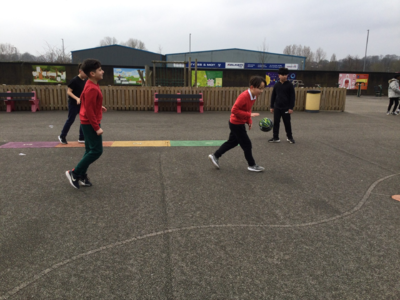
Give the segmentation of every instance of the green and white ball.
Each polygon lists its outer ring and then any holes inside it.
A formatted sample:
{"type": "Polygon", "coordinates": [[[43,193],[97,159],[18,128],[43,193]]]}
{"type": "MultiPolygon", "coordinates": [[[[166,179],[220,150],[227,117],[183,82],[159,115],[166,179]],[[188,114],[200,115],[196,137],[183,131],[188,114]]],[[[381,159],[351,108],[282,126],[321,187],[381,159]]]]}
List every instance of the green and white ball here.
{"type": "Polygon", "coordinates": [[[262,118],[264,119],[260,120],[259,124],[260,130],[264,132],[268,132],[272,130],[273,126],[273,122],[268,118],[262,118]]]}

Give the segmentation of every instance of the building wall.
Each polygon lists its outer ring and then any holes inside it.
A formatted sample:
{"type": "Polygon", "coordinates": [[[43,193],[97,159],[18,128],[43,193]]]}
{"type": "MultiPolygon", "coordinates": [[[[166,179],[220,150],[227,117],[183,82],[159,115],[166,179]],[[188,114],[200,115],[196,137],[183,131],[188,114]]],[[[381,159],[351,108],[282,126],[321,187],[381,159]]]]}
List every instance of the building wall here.
{"type": "Polygon", "coordinates": [[[206,51],[186,53],[170,54],[166,54],[166,61],[188,61],[189,56],[193,62],[196,58],[200,63],[200,61],[207,62],[231,62],[254,63],[291,63],[299,65],[299,69],[303,69],[305,61],[305,57],[296,56],[256,51],[237,49],[228,49],[224,50],[220,50],[206,51]]]}
{"type": "Polygon", "coordinates": [[[134,66],[140,65],[141,66],[148,65],[152,65],[152,60],[163,60],[163,55],[147,51],[132,48],[118,45],[110,45],[112,46],[107,46],[81,50],[76,51],[72,51],[72,62],[77,64],[81,62],[86,59],[91,58],[97,59],[104,65],[134,66]]]}
{"type": "MultiPolygon", "coordinates": [[[[309,70],[305,71],[299,70],[292,70],[296,75],[296,79],[304,81],[305,87],[314,87],[317,83],[324,87],[336,87],[337,85],[340,73],[361,74],[369,74],[368,87],[367,91],[362,91],[362,95],[374,95],[374,86],[382,85],[384,94],[387,98],[388,88],[388,80],[393,77],[393,73],[375,72],[339,71],[317,71],[309,70]]],[[[66,67],[66,81],[69,82],[74,76],[78,75],[78,69],[77,64],[59,64],[43,63],[21,62],[0,62],[0,85],[57,85],[46,83],[37,83],[33,82],[32,71],[32,65],[58,65],[66,67]]],[[[245,70],[223,69],[223,87],[242,87],[247,86],[251,76],[257,75],[265,77],[267,70],[245,70]]],[[[103,80],[98,83],[101,85],[114,85],[113,69],[127,66],[118,65],[102,65],[103,70],[105,71],[103,80]]],[[[159,79],[161,76],[173,78],[174,76],[183,78],[183,68],[157,68],[156,75],[159,79]]],[[[347,95],[354,95],[358,92],[355,90],[348,90],[347,95]]],[[[145,68],[141,64],[134,66],[128,66],[130,68],[145,68]]],[[[0,101],[0,105],[5,102],[0,101]]],[[[269,72],[277,70],[269,70],[269,72]]]]}

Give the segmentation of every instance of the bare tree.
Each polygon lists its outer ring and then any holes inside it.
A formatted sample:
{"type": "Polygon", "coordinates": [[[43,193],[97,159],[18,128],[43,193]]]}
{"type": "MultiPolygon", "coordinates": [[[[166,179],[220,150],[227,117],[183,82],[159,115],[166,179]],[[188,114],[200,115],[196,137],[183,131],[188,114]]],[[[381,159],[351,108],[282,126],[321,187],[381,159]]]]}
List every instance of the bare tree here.
{"type": "Polygon", "coordinates": [[[320,68],[321,66],[321,62],[325,60],[326,58],[326,52],[320,47],[316,50],[315,55],[315,61],[317,65],[317,68],[320,68]]]}
{"type": "Polygon", "coordinates": [[[306,57],[305,68],[306,69],[311,69],[313,68],[314,60],[314,53],[312,52],[310,47],[306,46],[299,45],[293,44],[294,45],[289,45],[284,48],[283,53],[284,54],[291,55],[302,56],[306,57]]]}
{"type": "Polygon", "coordinates": [[[112,37],[112,38],[108,36],[104,38],[100,41],[100,46],[104,46],[117,44],[118,43],[116,38],[114,37],[112,37]]]}
{"type": "Polygon", "coordinates": [[[121,45],[142,50],[147,50],[144,43],[141,41],[137,39],[130,38],[126,43],[122,42],[121,45]]]}
{"type": "Polygon", "coordinates": [[[21,61],[28,62],[32,62],[37,61],[37,57],[27,52],[26,52],[22,54],[21,53],[20,59],[21,61]]]}
{"type": "Polygon", "coordinates": [[[158,47],[158,53],[161,54],[162,54],[162,47],[160,44],[158,47]]]}
{"type": "Polygon", "coordinates": [[[20,54],[17,48],[10,44],[0,44],[0,61],[18,61],[20,58],[20,54]]]}
{"type": "Polygon", "coordinates": [[[338,70],[338,64],[336,56],[336,54],[332,54],[330,61],[327,67],[330,70],[338,70]]]}
{"type": "Polygon", "coordinates": [[[269,53],[267,52],[269,47],[266,44],[266,39],[265,37],[262,46],[258,49],[259,51],[259,62],[260,62],[262,67],[260,68],[264,69],[264,64],[266,64],[268,60],[269,53]]]}
{"type": "Polygon", "coordinates": [[[71,58],[70,56],[65,54],[64,49],[60,48],[56,46],[51,46],[50,44],[46,43],[46,45],[45,52],[39,55],[38,57],[38,61],[46,62],[65,63],[69,63],[71,62],[71,58]]]}

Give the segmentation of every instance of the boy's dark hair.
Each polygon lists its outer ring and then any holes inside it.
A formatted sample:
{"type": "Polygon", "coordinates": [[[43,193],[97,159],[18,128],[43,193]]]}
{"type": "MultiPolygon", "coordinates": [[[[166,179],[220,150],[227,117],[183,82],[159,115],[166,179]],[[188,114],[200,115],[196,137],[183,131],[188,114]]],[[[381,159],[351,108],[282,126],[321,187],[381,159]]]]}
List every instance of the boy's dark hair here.
{"type": "Polygon", "coordinates": [[[79,63],[78,66],[78,70],[82,70],[82,63],[79,63]]]}
{"type": "Polygon", "coordinates": [[[286,68],[281,68],[278,70],[278,74],[281,75],[288,75],[289,74],[289,70],[286,68]]]}
{"type": "Polygon", "coordinates": [[[81,68],[84,73],[89,77],[90,77],[90,72],[95,72],[99,67],[100,69],[101,65],[100,61],[99,61],[95,59],[87,59],[83,61],[81,68]]]}
{"type": "Polygon", "coordinates": [[[255,87],[255,88],[259,88],[264,81],[264,87],[266,87],[266,81],[263,77],[259,76],[252,76],[250,79],[249,85],[255,87]]]}

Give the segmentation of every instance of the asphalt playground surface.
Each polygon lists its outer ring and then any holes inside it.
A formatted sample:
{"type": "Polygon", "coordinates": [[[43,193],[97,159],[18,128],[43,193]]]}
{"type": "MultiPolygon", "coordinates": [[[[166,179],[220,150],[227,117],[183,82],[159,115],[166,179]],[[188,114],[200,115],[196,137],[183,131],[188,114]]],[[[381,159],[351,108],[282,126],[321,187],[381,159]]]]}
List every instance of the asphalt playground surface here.
{"type": "MultiPolygon", "coordinates": [[[[293,134],[297,144],[287,144],[282,123],[279,144],[267,143],[272,134],[261,132],[256,126],[248,132],[253,144],[253,154],[257,163],[267,169],[261,173],[249,172],[242,150],[238,146],[220,158],[220,171],[213,167],[207,156],[216,150],[217,146],[147,147],[105,147],[102,157],[90,167],[88,174],[94,186],[75,190],[67,181],[65,171],[74,167],[83,155],[83,148],[48,148],[0,149],[0,299],[283,299],[400,299],[400,202],[392,199],[391,195],[400,194],[400,116],[386,116],[387,98],[347,96],[345,113],[322,111],[318,113],[294,112],[292,119],[293,134]]],[[[181,112],[125,112],[111,111],[104,114],[102,125],[104,130],[103,141],[146,141],[153,140],[196,141],[223,140],[228,137],[229,112],[181,112]]],[[[56,142],[67,115],[66,111],[20,112],[5,113],[0,113],[0,146],[10,142],[56,142]]],[[[77,120],[66,138],[70,141],[77,141],[79,124],[77,120]]],[[[255,124],[263,117],[273,117],[270,112],[260,112],[262,116],[253,118],[255,124]]]]}

